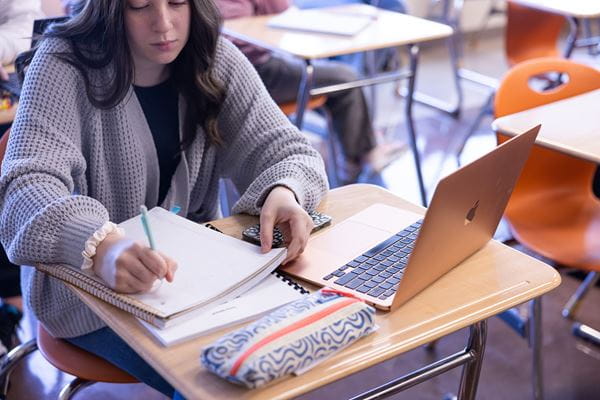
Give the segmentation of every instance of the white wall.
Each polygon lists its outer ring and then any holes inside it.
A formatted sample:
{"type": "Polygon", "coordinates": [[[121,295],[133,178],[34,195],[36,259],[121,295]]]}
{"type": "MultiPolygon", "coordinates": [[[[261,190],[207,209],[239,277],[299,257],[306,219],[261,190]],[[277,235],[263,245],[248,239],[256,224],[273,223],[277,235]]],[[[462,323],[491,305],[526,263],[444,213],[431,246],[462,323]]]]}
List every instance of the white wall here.
{"type": "MultiPolygon", "coordinates": [[[[461,26],[464,31],[470,31],[479,30],[483,25],[487,17],[488,12],[494,2],[499,6],[503,6],[502,1],[486,0],[465,0],[463,11],[461,18],[461,26]]],[[[435,0],[405,0],[408,10],[410,14],[422,17],[426,16],[431,6],[437,3],[435,0]]],[[[504,19],[502,15],[494,15],[487,23],[486,27],[498,27],[504,25],[504,19]]]]}
{"type": "Polygon", "coordinates": [[[42,0],[42,9],[46,17],[55,17],[64,15],[64,9],[62,4],[60,0],[42,0]]]}

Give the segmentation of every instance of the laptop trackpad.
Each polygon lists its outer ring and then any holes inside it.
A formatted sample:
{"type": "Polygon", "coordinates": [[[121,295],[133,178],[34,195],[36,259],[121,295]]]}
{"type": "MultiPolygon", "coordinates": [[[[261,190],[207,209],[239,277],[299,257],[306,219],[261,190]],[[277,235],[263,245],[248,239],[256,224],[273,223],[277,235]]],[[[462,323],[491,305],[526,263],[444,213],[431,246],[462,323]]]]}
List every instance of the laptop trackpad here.
{"type": "Polygon", "coordinates": [[[331,229],[313,238],[308,246],[342,256],[340,266],[353,259],[418,220],[421,216],[415,213],[382,204],[377,203],[352,216],[348,219],[336,225],[331,229]]]}
{"type": "Polygon", "coordinates": [[[357,221],[351,219],[343,222],[330,231],[316,237],[310,242],[309,247],[318,249],[344,256],[340,260],[342,264],[352,259],[386,239],[394,233],[357,221]]]}
{"type": "Polygon", "coordinates": [[[295,261],[284,267],[287,272],[304,279],[318,283],[322,277],[328,274],[334,269],[343,265],[421,218],[421,215],[382,204],[375,204],[337,224],[318,233],[311,237],[305,252],[295,261]]]}

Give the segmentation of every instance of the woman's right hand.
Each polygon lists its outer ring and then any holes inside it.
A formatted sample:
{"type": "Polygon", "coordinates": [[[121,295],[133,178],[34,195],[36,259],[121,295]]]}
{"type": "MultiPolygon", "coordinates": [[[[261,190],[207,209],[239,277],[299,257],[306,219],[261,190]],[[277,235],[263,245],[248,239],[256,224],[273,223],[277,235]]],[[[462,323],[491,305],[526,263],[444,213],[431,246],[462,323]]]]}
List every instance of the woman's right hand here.
{"type": "Polygon", "coordinates": [[[169,282],[173,281],[175,272],[177,268],[176,262],[164,255],[140,244],[117,233],[111,233],[97,246],[96,254],[93,258],[93,271],[106,282],[108,286],[117,292],[124,293],[134,293],[149,292],[155,280],[164,278],[169,282]]]}

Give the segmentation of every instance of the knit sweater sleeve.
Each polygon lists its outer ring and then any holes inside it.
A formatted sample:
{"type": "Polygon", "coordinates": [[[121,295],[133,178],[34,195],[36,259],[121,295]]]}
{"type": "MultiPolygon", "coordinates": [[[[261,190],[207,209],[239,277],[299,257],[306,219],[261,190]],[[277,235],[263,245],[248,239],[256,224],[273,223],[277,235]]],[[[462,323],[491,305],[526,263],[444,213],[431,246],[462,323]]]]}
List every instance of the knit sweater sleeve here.
{"type": "Polygon", "coordinates": [[[232,211],[258,214],[263,203],[270,190],[275,186],[282,185],[293,191],[300,205],[309,211],[314,209],[328,188],[328,184],[322,159],[305,138],[290,122],[271,98],[255,70],[245,57],[227,39],[221,38],[217,53],[216,73],[226,88],[226,97],[219,119],[219,128],[225,142],[220,151],[220,162],[224,175],[231,178],[242,195],[232,211]]]}
{"type": "Polygon", "coordinates": [[[82,126],[89,103],[85,99],[86,94],[81,76],[75,69],[52,53],[69,51],[67,43],[57,39],[48,39],[43,42],[27,71],[17,114],[10,135],[7,151],[2,164],[2,174],[0,180],[0,238],[12,262],[21,265],[34,265],[38,263],[65,263],[80,267],[85,240],[108,219],[108,212],[98,201],[86,196],[86,162],[82,152],[82,126]]]}

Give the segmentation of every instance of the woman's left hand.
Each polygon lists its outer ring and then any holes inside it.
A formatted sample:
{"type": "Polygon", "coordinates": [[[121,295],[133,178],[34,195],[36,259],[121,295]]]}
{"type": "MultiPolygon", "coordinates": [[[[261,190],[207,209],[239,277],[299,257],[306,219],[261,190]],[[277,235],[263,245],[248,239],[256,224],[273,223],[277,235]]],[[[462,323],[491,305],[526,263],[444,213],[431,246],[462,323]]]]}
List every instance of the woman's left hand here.
{"type": "Polygon", "coordinates": [[[288,253],[286,259],[282,262],[284,264],[298,257],[305,249],[310,233],[313,228],[313,221],[302,207],[298,203],[293,192],[287,188],[282,186],[277,186],[271,190],[264,203],[260,216],[260,231],[261,247],[263,252],[268,252],[271,248],[273,236],[273,229],[275,225],[278,225],[283,234],[287,244],[288,253]]]}

